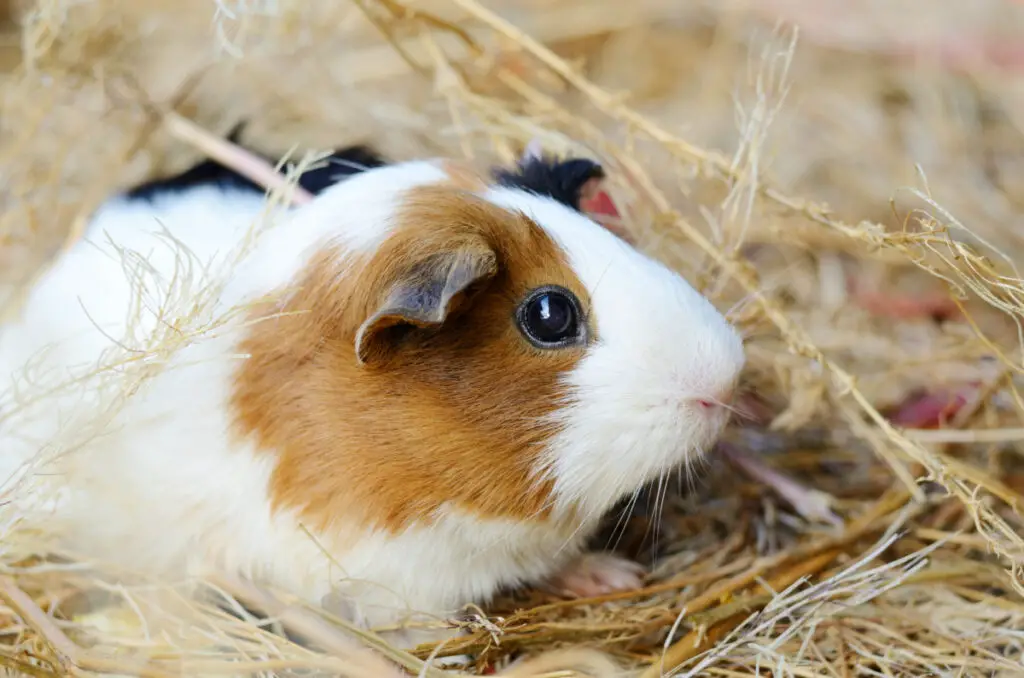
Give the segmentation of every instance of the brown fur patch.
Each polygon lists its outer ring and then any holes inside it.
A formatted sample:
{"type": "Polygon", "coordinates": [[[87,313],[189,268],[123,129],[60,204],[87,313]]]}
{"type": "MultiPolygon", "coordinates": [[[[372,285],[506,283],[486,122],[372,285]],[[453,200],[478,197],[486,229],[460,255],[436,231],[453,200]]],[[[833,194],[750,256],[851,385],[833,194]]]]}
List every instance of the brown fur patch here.
{"type": "Polygon", "coordinates": [[[530,289],[554,283],[572,290],[589,310],[589,297],[556,244],[538,225],[447,184],[411,190],[400,210],[395,231],[372,256],[355,256],[336,251],[321,252],[282,309],[285,313],[256,323],[240,349],[251,356],[237,374],[232,403],[240,432],[280,458],[270,488],[276,505],[297,509],[312,527],[373,524],[396,531],[450,502],[480,517],[542,520],[548,513],[550,487],[533,481],[544,441],[554,432],[538,420],[552,411],[563,394],[558,377],[578,364],[583,349],[543,351],[534,348],[518,333],[513,312],[530,289]],[[434,329],[414,329],[393,338],[397,345],[384,361],[358,366],[353,345],[358,326],[376,311],[395,277],[426,258],[481,241],[495,252],[498,272],[434,329]]]}

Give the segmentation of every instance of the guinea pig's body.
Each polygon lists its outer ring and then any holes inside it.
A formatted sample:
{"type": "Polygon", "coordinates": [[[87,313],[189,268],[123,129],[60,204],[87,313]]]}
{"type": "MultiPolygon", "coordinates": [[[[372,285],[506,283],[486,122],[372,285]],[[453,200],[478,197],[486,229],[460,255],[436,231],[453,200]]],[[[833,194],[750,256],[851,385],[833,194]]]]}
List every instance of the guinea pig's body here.
{"type": "MultiPolygon", "coordinates": [[[[536,161],[496,183],[446,162],[411,162],[348,172],[344,181],[319,187],[313,202],[293,209],[276,208],[273,222],[231,268],[252,226],[266,210],[263,195],[249,186],[194,172],[189,181],[149,186],[112,199],[96,213],[85,240],[63,255],[31,292],[21,316],[0,329],[0,370],[15,383],[27,363],[37,388],[59,381],[72,384],[106,353],[131,362],[113,371],[121,375],[153,363],[154,373],[118,408],[107,409],[115,387],[96,378],[26,405],[21,384],[0,397],[0,483],[24,461],[90,418],[104,424],[38,472],[30,491],[14,489],[12,505],[29,516],[42,513],[69,550],[146,573],[176,576],[230,572],[292,591],[315,603],[339,603],[339,610],[369,627],[401,623],[411,612],[444,617],[503,588],[575,572],[583,543],[612,504],[705,451],[725,421],[723,402],[744,362],[740,339],[719,313],[680,277],[632,249],[573,208],[588,165],[557,166],[536,161]],[[156,288],[167,289],[183,275],[194,278],[187,294],[206,295],[212,302],[187,323],[183,296],[174,312],[160,313],[156,288]],[[150,292],[137,304],[122,259],[109,244],[138,253],[133,271],[149,280],[150,292]],[[146,337],[156,334],[179,345],[174,352],[145,354],[146,337]],[[560,173],[569,183],[547,192],[542,183],[560,173]],[[188,265],[164,233],[192,253],[188,265]],[[218,265],[230,272],[219,287],[218,265]]],[[[615,586],[615,566],[606,562],[605,584],[615,586]]]]}

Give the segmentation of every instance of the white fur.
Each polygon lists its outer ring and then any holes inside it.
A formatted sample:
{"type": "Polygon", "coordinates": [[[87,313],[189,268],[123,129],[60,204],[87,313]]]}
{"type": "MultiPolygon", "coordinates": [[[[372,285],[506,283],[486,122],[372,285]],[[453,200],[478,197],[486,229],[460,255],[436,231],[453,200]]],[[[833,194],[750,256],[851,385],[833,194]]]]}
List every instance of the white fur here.
{"type": "Polygon", "coordinates": [[[480,519],[445,508],[429,528],[414,525],[401,535],[363,534],[343,549],[339,535],[308,535],[293,515],[270,512],[267,494],[273,458],[230,440],[225,405],[242,329],[235,320],[218,325],[216,318],[293,280],[311,252],[336,239],[350,249],[371,250],[386,237],[402,191],[446,177],[439,165],[418,161],[370,171],[348,179],[295,212],[278,211],[247,252],[243,246],[265,207],[260,197],[208,187],[146,203],[112,199],[95,216],[86,240],[60,259],[31,294],[22,317],[0,329],[0,376],[19,386],[0,396],[0,483],[40,450],[67,453],[43,469],[33,492],[15,487],[9,510],[47,512],[48,527],[62,533],[70,550],[149,573],[200,575],[221,569],[267,581],[317,602],[340,601],[340,609],[369,626],[394,623],[407,610],[445,617],[468,602],[487,600],[499,586],[548,577],[577,553],[594,520],[617,499],[708,446],[720,423],[695,407],[691,399],[711,396],[732,385],[744,360],[739,339],[719,313],[680,277],[638,253],[584,217],[550,200],[507,189],[492,189],[484,196],[500,206],[525,212],[543,226],[566,251],[572,266],[591,294],[599,339],[569,380],[572,395],[557,416],[564,429],[547,454],[560,506],[580,503],[588,517],[584,525],[540,526],[480,519]],[[143,271],[148,311],[137,325],[130,321],[135,293],[107,239],[147,260],[152,269],[143,271]],[[160,238],[164,228],[192,253],[192,275],[175,277],[182,255],[160,238]],[[178,351],[161,352],[153,336],[180,340],[178,351]],[[132,398],[118,403],[119,380],[138,386],[132,398]],[[34,382],[27,386],[17,373],[42,349],[31,371],[34,382]],[[73,438],[86,422],[95,422],[99,438],[73,438]],[[106,376],[87,376],[103,359],[116,365],[106,376]],[[208,307],[189,310],[196,294],[210,298],[208,307]],[[246,254],[221,287],[219,282],[240,252],[246,254]],[[48,397],[28,403],[27,391],[48,392],[48,397]],[[43,502],[39,483],[58,492],[43,502]],[[158,317],[163,296],[175,303],[158,317]],[[57,383],[72,380],[72,387],[54,391],[57,383]]]}

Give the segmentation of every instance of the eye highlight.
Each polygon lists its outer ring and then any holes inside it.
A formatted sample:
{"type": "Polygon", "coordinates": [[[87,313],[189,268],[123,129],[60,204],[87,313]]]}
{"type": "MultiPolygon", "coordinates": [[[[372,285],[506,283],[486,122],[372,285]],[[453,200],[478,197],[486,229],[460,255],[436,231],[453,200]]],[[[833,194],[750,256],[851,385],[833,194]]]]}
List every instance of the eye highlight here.
{"type": "Polygon", "coordinates": [[[579,302],[571,292],[558,286],[545,286],[530,293],[519,307],[516,317],[518,328],[535,347],[546,349],[560,348],[580,343],[584,337],[584,326],[579,302]]]}

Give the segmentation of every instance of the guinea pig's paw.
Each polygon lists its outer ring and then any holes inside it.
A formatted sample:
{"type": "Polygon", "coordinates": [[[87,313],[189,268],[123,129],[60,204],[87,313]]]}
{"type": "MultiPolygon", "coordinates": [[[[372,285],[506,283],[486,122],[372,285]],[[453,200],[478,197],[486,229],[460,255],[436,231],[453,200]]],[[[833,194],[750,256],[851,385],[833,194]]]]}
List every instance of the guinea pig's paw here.
{"type": "Polygon", "coordinates": [[[590,552],[582,555],[567,566],[552,579],[549,586],[557,592],[572,597],[592,597],[620,591],[632,590],[642,587],[644,568],[635,562],[612,554],[590,552]]]}

